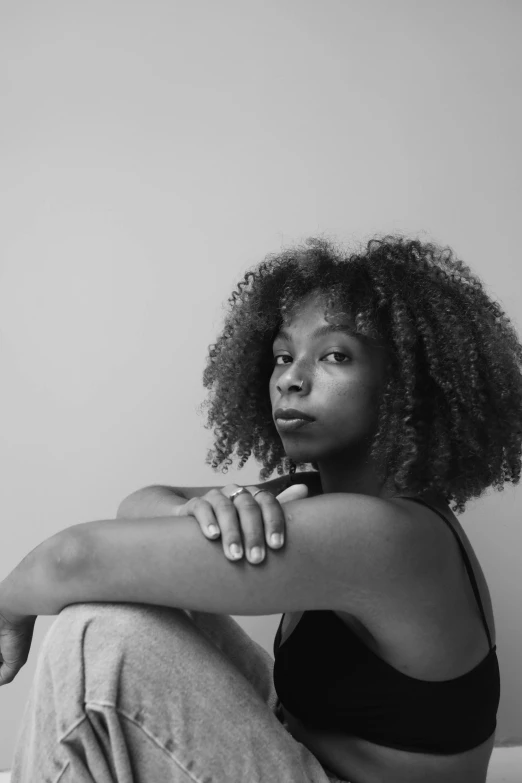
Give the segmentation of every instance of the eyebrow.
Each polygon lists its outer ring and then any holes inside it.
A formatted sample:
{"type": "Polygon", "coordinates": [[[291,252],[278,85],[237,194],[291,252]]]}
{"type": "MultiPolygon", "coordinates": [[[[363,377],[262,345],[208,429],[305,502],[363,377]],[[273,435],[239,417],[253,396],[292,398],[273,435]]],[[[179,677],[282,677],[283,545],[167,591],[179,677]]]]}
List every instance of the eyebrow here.
{"type": "MultiPolygon", "coordinates": [[[[362,335],[358,334],[350,325],[340,325],[336,326],[331,324],[327,324],[317,328],[312,334],[312,338],[317,338],[336,332],[341,332],[357,339],[361,339],[362,335]]],[[[292,340],[289,332],[284,329],[280,329],[278,333],[274,338],[274,342],[277,339],[283,339],[288,341],[292,340]]]]}

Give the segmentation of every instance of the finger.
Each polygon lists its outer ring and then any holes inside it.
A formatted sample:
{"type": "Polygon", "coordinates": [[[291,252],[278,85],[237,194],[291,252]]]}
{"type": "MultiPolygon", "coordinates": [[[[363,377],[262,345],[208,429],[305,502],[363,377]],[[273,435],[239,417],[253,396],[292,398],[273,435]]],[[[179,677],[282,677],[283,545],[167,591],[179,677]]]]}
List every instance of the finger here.
{"type": "MultiPolygon", "coordinates": [[[[237,514],[239,517],[240,527],[243,538],[246,555],[250,563],[255,564],[261,563],[265,557],[265,534],[264,507],[261,507],[257,498],[253,498],[251,492],[257,489],[253,487],[247,488],[247,492],[239,495],[232,501],[237,514]]],[[[268,496],[270,497],[269,493],[259,493],[268,496]]],[[[274,501],[276,500],[271,496],[274,501]]]]}
{"type": "Polygon", "coordinates": [[[255,495],[255,498],[262,510],[264,530],[264,537],[268,546],[274,549],[279,549],[283,546],[285,537],[285,519],[283,510],[279,501],[273,494],[268,491],[264,491],[255,495]]]}
{"type": "Polygon", "coordinates": [[[241,559],[243,552],[241,533],[237,513],[231,501],[222,494],[220,490],[214,489],[202,497],[192,499],[193,505],[192,513],[197,519],[204,534],[216,541],[221,535],[224,554],[229,560],[234,561],[241,559]],[[217,536],[215,532],[216,527],[218,531],[217,536]]]}
{"type": "Polygon", "coordinates": [[[308,488],[306,484],[296,484],[291,486],[284,490],[276,496],[277,500],[281,503],[291,501],[289,500],[301,499],[307,496],[308,492],[308,488]]]}
{"type": "Polygon", "coordinates": [[[216,517],[212,504],[207,501],[206,505],[202,511],[201,527],[202,531],[206,537],[212,540],[217,540],[221,535],[218,519],[216,517]]]}
{"type": "Polygon", "coordinates": [[[239,530],[239,521],[237,517],[237,513],[230,500],[222,494],[216,487],[201,497],[194,497],[186,504],[175,507],[176,516],[183,516],[188,514],[195,517],[203,533],[209,538],[215,540],[222,536],[223,548],[226,557],[233,561],[240,560],[242,553],[241,534],[239,530]]]}
{"type": "MultiPolygon", "coordinates": [[[[183,506],[178,506],[177,509],[181,509],[181,516],[189,514],[196,519],[204,535],[210,540],[218,540],[221,534],[220,526],[223,525],[225,529],[230,529],[230,521],[227,525],[223,523],[223,515],[217,513],[208,497],[209,493],[204,496],[192,498],[188,503],[183,506]]],[[[225,542],[223,542],[223,547],[225,551],[225,555],[232,560],[237,559],[227,546],[225,549],[225,542]]]]}
{"type": "Polygon", "coordinates": [[[189,515],[195,517],[204,535],[212,539],[217,539],[221,533],[211,504],[206,501],[204,497],[196,497],[191,499],[185,504],[177,506],[173,509],[173,516],[184,516],[189,515]]]}
{"type": "Polygon", "coordinates": [[[34,623],[31,625],[22,625],[14,629],[8,628],[2,628],[0,634],[0,646],[1,650],[0,655],[0,686],[10,683],[27,661],[31,644],[34,628],[34,623]]]}
{"type": "MultiPolygon", "coordinates": [[[[281,506],[284,502],[305,498],[308,493],[308,487],[304,484],[296,484],[279,493],[273,500],[263,501],[266,504],[267,510],[265,514],[265,520],[266,538],[268,545],[275,549],[283,547],[285,538],[285,516],[281,506]]],[[[261,493],[260,497],[269,493],[261,493]]]]}
{"type": "MultiPolygon", "coordinates": [[[[241,518],[233,500],[230,500],[229,495],[240,488],[236,485],[230,485],[221,490],[216,488],[208,492],[206,497],[212,505],[215,517],[221,532],[222,544],[224,553],[227,558],[232,561],[238,561],[243,557],[244,551],[241,518]]],[[[245,497],[248,493],[244,493],[245,497]]]]}
{"type": "MultiPolygon", "coordinates": [[[[291,501],[305,498],[308,494],[308,488],[306,484],[297,484],[289,487],[277,495],[275,499],[281,506],[285,503],[291,501]]],[[[267,536],[267,540],[273,548],[277,548],[283,546],[285,538],[285,533],[286,519],[283,511],[281,511],[281,518],[280,525],[267,536]]]]}
{"type": "Polygon", "coordinates": [[[0,667],[0,687],[4,685],[8,684],[13,681],[21,667],[22,666],[17,667],[9,666],[4,662],[0,667]]]}

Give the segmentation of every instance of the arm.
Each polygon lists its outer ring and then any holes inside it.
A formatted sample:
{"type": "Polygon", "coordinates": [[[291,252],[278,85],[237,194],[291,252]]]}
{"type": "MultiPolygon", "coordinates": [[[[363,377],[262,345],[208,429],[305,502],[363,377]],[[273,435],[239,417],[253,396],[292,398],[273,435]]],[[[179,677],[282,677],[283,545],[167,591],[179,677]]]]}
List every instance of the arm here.
{"type": "Polygon", "coordinates": [[[165,517],[92,521],[68,528],[56,536],[52,555],[53,569],[47,579],[37,567],[38,579],[32,579],[33,572],[21,573],[12,596],[12,609],[22,614],[56,614],[69,604],[88,602],[133,602],[236,615],[259,615],[312,609],[355,610],[399,591],[404,598],[412,588],[412,575],[417,580],[433,574],[442,561],[434,552],[441,549],[436,538],[426,542],[426,530],[421,531],[395,504],[365,495],[335,493],[291,502],[284,505],[285,518],[289,533],[286,548],[273,553],[269,560],[255,567],[246,562],[231,565],[222,555],[219,545],[211,546],[201,535],[193,517],[165,517]]]}
{"type": "Polygon", "coordinates": [[[23,617],[36,616],[40,614],[57,614],[61,609],[55,599],[58,594],[57,584],[63,579],[63,565],[69,563],[73,554],[61,532],[45,540],[25,556],[21,562],[0,582],[0,615],[14,621],[23,617]]]}
{"type": "Polygon", "coordinates": [[[239,509],[228,499],[238,487],[235,483],[224,487],[189,487],[182,490],[169,487],[155,486],[144,488],[121,503],[117,518],[135,518],[170,516],[176,517],[191,516],[196,519],[204,536],[213,541],[221,538],[224,555],[234,563],[245,554],[251,563],[262,562],[265,556],[266,548],[277,549],[284,545],[285,531],[281,504],[308,496],[308,486],[302,482],[294,483],[291,478],[283,477],[263,484],[244,487],[249,493],[254,493],[256,489],[267,490],[257,502],[243,503],[239,509]],[[252,552],[256,546],[261,550],[253,560],[252,552]],[[288,487],[277,494],[283,484],[288,487]]]}
{"type": "MultiPolygon", "coordinates": [[[[213,487],[174,487],[163,485],[151,485],[138,490],[125,497],[121,502],[116,513],[116,518],[131,518],[169,516],[173,505],[183,505],[187,500],[205,495],[213,487]]],[[[321,494],[320,478],[318,471],[298,472],[292,477],[285,475],[254,485],[268,490],[276,495],[284,490],[290,482],[294,484],[303,482],[308,488],[308,498],[321,494]]]]}
{"type": "Polygon", "coordinates": [[[187,502],[187,498],[182,494],[181,490],[173,487],[157,485],[151,485],[138,490],[125,497],[119,506],[116,515],[117,518],[134,518],[145,517],[168,516],[174,506],[181,505],[187,502]]]}

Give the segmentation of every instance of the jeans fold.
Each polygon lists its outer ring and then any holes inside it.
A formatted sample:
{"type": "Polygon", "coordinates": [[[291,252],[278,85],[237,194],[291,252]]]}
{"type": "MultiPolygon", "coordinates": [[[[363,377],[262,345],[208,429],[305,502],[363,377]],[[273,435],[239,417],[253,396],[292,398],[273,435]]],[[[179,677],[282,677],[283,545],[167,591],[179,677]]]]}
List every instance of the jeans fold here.
{"type": "Polygon", "coordinates": [[[276,715],[277,697],[273,684],[273,658],[229,616],[131,603],[90,603],[69,605],[62,610],[44,638],[14,751],[11,783],[278,783],[345,783],[323,767],[310,750],[293,738],[276,715]]]}

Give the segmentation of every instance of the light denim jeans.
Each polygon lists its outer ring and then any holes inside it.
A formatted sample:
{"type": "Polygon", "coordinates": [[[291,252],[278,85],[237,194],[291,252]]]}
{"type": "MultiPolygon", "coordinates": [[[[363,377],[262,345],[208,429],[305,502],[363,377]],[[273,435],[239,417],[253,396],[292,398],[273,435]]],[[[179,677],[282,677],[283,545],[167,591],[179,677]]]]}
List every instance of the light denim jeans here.
{"type": "Polygon", "coordinates": [[[295,740],[276,716],[277,697],[272,683],[273,658],[229,616],[131,603],[85,603],[66,606],[49,629],[43,641],[18,736],[12,766],[11,783],[339,783],[340,779],[320,762],[303,744],[295,740]]]}

